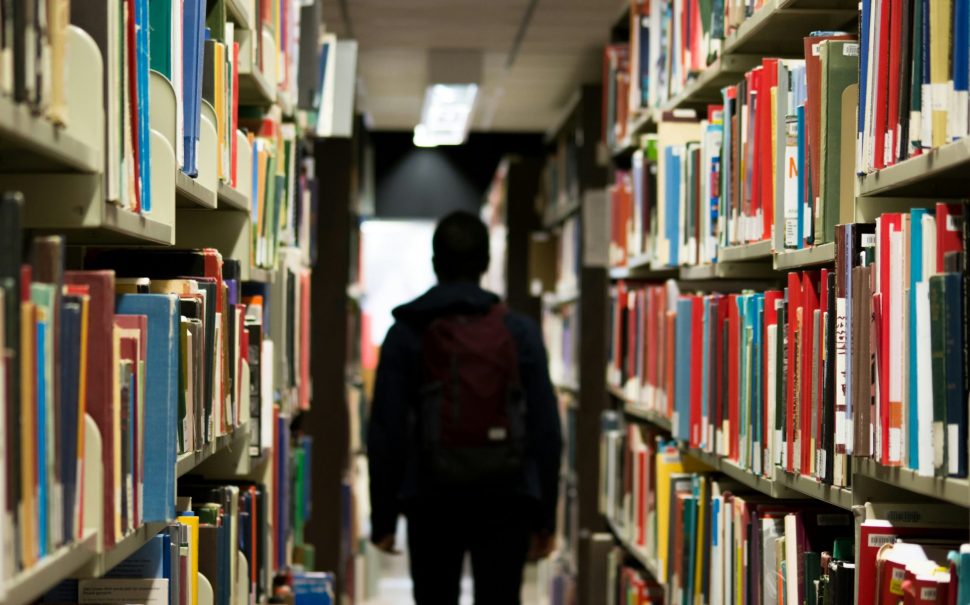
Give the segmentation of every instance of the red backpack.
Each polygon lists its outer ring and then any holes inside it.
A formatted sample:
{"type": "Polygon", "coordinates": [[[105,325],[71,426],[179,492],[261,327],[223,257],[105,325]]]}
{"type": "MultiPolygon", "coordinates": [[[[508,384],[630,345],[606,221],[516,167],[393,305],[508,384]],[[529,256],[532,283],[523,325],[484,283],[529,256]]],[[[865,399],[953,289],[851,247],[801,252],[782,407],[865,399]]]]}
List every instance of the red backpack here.
{"type": "Polygon", "coordinates": [[[525,403],[520,378],[515,342],[505,323],[507,312],[503,305],[493,305],[486,313],[475,315],[449,315],[433,320],[425,329],[423,341],[423,382],[419,427],[424,466],[432,481],[440,485],[478,485],[512,480],[521,473],[525,449],[525,403]]]}

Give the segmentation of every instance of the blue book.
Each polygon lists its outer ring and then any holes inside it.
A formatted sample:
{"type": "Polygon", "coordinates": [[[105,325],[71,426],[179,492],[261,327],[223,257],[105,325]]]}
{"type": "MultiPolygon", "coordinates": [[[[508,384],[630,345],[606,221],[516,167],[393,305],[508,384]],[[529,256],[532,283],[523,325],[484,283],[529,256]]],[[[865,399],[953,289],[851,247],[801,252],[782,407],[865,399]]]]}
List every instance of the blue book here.
{"type": "Polygon", "coordinates": [[[150,213],[152,209],[151,188],[151,142],[149,78],[150,65],[149,54],[149,0],[136,0],[135,5],[136,33],[136,62],[138,101],[137,129],[140,144],[139,159],[139,165],[141,185],[141,212],[150,213]]]}
{"type": "Polygon", "coordinates": [[[680,238],[680,208],[681,158],[679,147],[669,146],[665,148],[665,184],[664,201],[666,209],[665,224],[665,234],[669,247],[670,255],[668,264],[675,267],[679,265],[680,238]]]}
{"type": "Polygon", "coordinates": [[[797,120],[797,136],[798,140],[797,167],[798,180],[797,195],[798,202],[797,209],[797,222],[796,247],[800,249],[805,247],[805,231],[807,224],[809,210],[807,206],[806,182],[809,176],[806,170],[806,140],[805,109],[804,105],[799,105],[796,110],[797,120]]]}
{"type": "Polygon", "coordinates": [[[689,440],[690,434],[691,357],[693,300],[689,298],[682,298],[677,301],[676,308],[677,313],[675,324],[676,335],[675,354],[676,365],[675,374],[675,405],[677,416],[677,422],[673,429],[675,437],[680,440],[689,440]]]}
{"type": "Polygon", "coordinates": [[[193,177],[198,176],[197,157],[197,146],[199,137],[201,116],[202,74],[203,63],[202,58],[204,38],[205,0],[184,0],[183,9],[183,92],[184,114],[183,120],[184,162],[182,169],[186,175],[193,177]]]}
{"type": "Polygon", "coordinates": [[[323,106],[327,64],[331,50],[331,40],[328,39],[323,42],[318,65],[318,77],[317,81],[318,85],[313,101],[313,108],[318,114],[323,106]]]}
{"type": "Polygon", "coordinates": [[[171,577],[165,573],[165,562],[168,558],[169,548],[169,534],[161,533],[152,538],[134,553],[106,573],[105,577],[111,578],[146,579],[171,577]]]}
{"type": "Polygon", "coordinates": [[[64,505],[63,532],[65,539],[70,539],[75,535],[74,520],[74,505],[77,492],[78,449],[78,439],[81,337],[81,302],[75,297],[65,295],[62,299],[60,339],[61,365],[59,377],[61,385],[59,440],[60,448],[58,464],[60,469],[64,505]]]}
{"type": "MultiPolygon", "coordinates": [[[[871,13],[871,0],[862,0],[860,24],[859,63],[859,84],[857,118],[857,145],[864,145],[865,127],[865,118],[867,110],[866,98],[868,83],[868,57],[870,49],[870,30],[869,25],[871,13]]],[[[860,175],[864,173],[864,167],[861,163],[855,167],[860,175]]]]}
{"type": "Polygon", "coordinates": [[[295,605],[334,605],[334,575],[327,572],[317,572],[301,571],[292,574],[292,587],[295,605]]]}
{"type": "Polygon", "coordinates": [[[144,424],[146,430],[144,436],[144,498],[142,506],[143,519],[147,522],[166,521],[174,519],[175,472],[177,443],[171,436],[178,422],[178,398],[180,347],[180,312],[178,296],[167,294],[121,294],[116,299],[116,312],[123,315],[146,315],[148,324],[145,387],[146,406],[144,424]],[[147,427],[157,427],[161,430],[152,430],[147,427]]]}
{"type": "Polygon", "coordinates": [[[907,422],[908,440],[908,467],[915,470],[919,468],[919,445],[918,441],[919,431],[918,404],[919,380],[917,358],[918,329],[916,311],[917,303],[916,284],[927,278],[923,273],[923,241],[922,218],[926,213],[926,208],[911,209],[910,222],[910,274],[908,304],[908,327],[910,344],[908,353],[909,391],[909,408],[906,412],[908,416],[907,422]]]}

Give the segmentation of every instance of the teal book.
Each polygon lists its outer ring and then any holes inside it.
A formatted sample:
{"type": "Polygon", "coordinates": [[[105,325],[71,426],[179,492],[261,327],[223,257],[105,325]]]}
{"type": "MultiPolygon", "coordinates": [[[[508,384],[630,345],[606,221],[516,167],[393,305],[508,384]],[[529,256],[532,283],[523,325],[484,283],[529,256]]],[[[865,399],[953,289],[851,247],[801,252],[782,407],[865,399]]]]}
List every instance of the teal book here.
{"type": "Polygon", "coordinates": [[[51,530],[51,524],[57,521],[51,514],[51,488],[57,480],[54,436],[55,416],[53,408],[53,368],[54,364],[53,327],[55,292],[56,286],[52,284],[32,283],[30,287],[31,301],[36,306],[38,314],[35,338],[36,381],[35,390],[36,412],[35,417],[36,449],[38,527],[38,555],[42,557],[49,553],[55,545],[52,543],[54,536],[51,530]]]}
{"type": "Polygon", "coordinates": [[[688,296],[677,300],[675,357],[676,361],[675,376],[675,406],[676,422],[673,428],[674,437],[680,440],[689,441],[690,433],[691,355],[693,301],[688,296]]]}
{"type": "Polygon", "coordinates": [[[926,208],[911,209],[910,228],[910,273],[908,301],[908,324],[907,328],[909,336],[908,358],[907,362],[909,375],[909,407],[907,411],[908,449],[907,464],[909,468],[915,470],[919,468],[919,447],[918,440],[919,430],[918,403],[919,379],[917,357],[918,348],[916,344],[919,338],[917,316],[917,285],[928,277],[923,275],[923,239],[922,218],[926,213],[926,208]]]}
{"type": "Polygon", "coordinates": [[[173,58],[172,54],[173,28],[174,23],[173,16],[173,0],[151,0],[149,7],[149,22],[150,34],[149,38],[150,68],[165,76],[169,81],[173,81],[173,58]]]}

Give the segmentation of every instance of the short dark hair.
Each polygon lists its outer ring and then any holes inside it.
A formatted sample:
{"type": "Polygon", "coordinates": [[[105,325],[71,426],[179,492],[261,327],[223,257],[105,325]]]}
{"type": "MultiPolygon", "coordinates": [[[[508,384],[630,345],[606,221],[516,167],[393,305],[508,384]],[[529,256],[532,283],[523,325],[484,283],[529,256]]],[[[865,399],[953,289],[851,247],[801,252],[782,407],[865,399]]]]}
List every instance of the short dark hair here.
{"type": "Polygon", "coordinates": [[[483,222],[473,214],[463,211],[456,211],[449,214],[438,223],[433,236],[433,265],[439,281],[445,282],[454,281],[478,281],[487,269],[489,264],[489,233],[483,222]]]}

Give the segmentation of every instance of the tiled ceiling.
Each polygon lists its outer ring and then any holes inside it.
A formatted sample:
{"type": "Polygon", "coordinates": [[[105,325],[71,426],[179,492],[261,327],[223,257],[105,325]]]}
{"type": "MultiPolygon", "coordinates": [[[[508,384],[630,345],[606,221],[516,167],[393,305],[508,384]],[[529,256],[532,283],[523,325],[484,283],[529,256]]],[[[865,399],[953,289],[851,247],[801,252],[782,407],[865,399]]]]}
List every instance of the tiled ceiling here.
{"type": "Polygon", "coordinates": [[[581,83],[599,81],[602,65],[601,50],[608,41],[610,27],[616,22],[628,0],[538,0],[514,64],[506,69],[513,43],[529,4],[529,0],[330,0],[324,4],[325,27],[342,38],[353,36],[359,41],[360,109],[368,116],[374,130],[410,130],[418,122],[428,77],[428,50],[433,49],[477,49],[483,52],[483,72],[479,99],[471,128],[477,131],[543,131],[550,127],[581,83]],[[344,1],[349,19],[345,20],[340,3],[344,1]]]}

